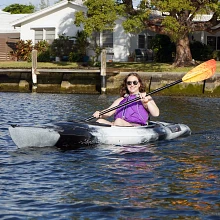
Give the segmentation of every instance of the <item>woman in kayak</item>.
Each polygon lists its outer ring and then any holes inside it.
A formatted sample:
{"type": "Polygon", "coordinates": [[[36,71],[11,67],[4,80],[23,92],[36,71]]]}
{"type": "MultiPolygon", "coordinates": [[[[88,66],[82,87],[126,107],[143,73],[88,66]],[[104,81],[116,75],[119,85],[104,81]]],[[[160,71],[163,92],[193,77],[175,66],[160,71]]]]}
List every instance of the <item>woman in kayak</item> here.
{"type": "Polygon", "coordinates": [[[129,73],[125,78],[121,86],[120,95],[121,97],[114,101],[112,105],[108,109],[124,103],[130,100],[134,99],[139,96],[140,100],[136,101],[124,106],[104,114],[100,116],[100,111],[96,111],[93,115],[94,117],[98,118],[97,122],[117,126],[137,126],[146,125],[150,115],[155,117],[159,116],[159,109],[154,101],[151,96],[146,96],[145,88],[142,81],[140,77],[137,73],[129,73]],[[114,122],[107,121],[105,118],[112,116],[114,113],[114,122]]]}

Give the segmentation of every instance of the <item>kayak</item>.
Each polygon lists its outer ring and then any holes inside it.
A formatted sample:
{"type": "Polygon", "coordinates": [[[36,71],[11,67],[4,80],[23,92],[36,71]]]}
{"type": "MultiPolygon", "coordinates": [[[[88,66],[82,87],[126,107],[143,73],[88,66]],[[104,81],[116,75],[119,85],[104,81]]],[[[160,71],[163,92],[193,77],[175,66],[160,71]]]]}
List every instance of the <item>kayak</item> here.
{"type": "Polygon", "coordinates": [[[162,122],[149,121],[148,125],[144,126],[132,127],[128,127],[112,126],[95,122],[86,123],[84,122],[60,122],[49,126],[45,125],[40,127],[20,126],[14,125],[9,127],[9,132],[12,139],[18,148],[31,147],[50,147],[54,146],[63,148],[64,147],[71,147],[85,145],[103,144],[114,145],[129,145],[144,144],[155,141],[176,139],[176,138],[189,136],[191,132],[190,128],[185,124],[162,122]]]}

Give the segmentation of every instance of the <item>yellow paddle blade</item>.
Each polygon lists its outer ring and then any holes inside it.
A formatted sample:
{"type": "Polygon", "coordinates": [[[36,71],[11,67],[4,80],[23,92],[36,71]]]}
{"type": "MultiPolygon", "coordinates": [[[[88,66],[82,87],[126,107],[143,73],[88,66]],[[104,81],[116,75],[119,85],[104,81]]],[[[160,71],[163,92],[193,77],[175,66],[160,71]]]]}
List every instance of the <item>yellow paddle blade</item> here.
{"type": "Polygon", "coordinates": [[[183,82],[195,82],[202,81],[209,78],[215,74],[216,68],[216,61],[213,59],[211,59],[197,66],[188,72],[182,79],[183,82]]]}

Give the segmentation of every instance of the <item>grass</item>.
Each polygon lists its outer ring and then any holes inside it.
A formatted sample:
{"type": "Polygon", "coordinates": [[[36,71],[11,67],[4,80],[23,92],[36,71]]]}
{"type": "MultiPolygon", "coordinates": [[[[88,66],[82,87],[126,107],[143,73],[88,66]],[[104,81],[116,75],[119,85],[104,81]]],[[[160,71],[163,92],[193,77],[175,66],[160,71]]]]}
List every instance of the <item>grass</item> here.
{"type": "MultiPolygon", "coordinates": [[[[109,62],[106,67],[114,70],[133,71],[154,72],[187,72],[193,68],[194,67],[183,67],[175,68],[171,65],[173,64],[164,63],[146,62],[148,63],[127,62],[109,62]]],[[[42,63],[44,62],[38,62],[37,65],[38,68],[47,68],[51,69],[65,68],[70,69],[87,68],[89,67],[83,67],[80,63],[66,62],[48,62],[42,63]]],[[[4,62],[0,62],[0,68],[29,68],[33,67],[31,62],[27,62],[19,61],[18,62],[12,61],[6,61],[4,62]]],[[[220,72],[220,62],[217,62],[217,67],[216,72],[220,72]]]]}
{"type": "Polygon", "coordinates": [[[188,71],[193,68],[191,67],[189,67],[175,68],[171,65],[173,64],[163,63],[148,62],[146,63],[139,63],[133,62],[135,63],[129,62],[116,63],[112,62],[114,63],[109,63],[108,62],[107,67],[112,68],[128,70],[142,71],[145,72],[183,72],[188,71]]]}
{"type": "MultiPolygon", "coordinates": [[[[37,64],[37,68],[79,68],[79,64],[70,62],[38,62],[37,64]]],[[[22,68],[27,69],[25,68],[30,68],[32,67],[32,63],[31,62],[21,61],[15,62],[17,61],[7,61],[3,62],[0,62],[0,68],[14,68],[19,69],[17,68],[22,68]]]]}

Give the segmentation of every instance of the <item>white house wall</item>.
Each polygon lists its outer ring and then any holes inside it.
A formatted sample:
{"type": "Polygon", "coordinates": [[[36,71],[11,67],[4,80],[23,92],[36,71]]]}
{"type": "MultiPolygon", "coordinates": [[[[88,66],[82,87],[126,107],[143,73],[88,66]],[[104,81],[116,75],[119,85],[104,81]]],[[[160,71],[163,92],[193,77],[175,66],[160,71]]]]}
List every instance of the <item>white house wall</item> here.
{"type": "Polygon", "coordinates": [[[116,22],[116,25],[114,29],[113,39],[114,51],[114,61],[118,62],[119,61],[126,61],[128,60],[130,44],[130,34],[126,33],[123,28],[122,23],[123,21],[118,19],[116,22]]]}
{"type": "MultiPolygon", "coordinates": [[[[115,22],[116,24],[113,31],[113,48],[106,48],[107,54],[106,58],[108,63],[108,61],[121,62],[125,62],[128,60],[130,44],[130,34],[125,32],[122,25],[123,20],[119,19],[115,22]]],[[[89,56],[93,56],[96,54],[90,49],[88,49],[87,53],[89,56]]],[[[102,41],[100,38],[100,42],[102,45],[102,41]]],[[[99,59],[100,61],[100,56],[99,59]]]]}
{"type": "Polygon", "coordinates": [[[33,28],[47,28],[54,27],[56,30],[55,34],[56,34],[55,38],[58,38],[59,35],[65,34],[68,36],[75,36],[78,30],[82,30],[82,28],[81,27],[77,27],[74,25],[74,21],[75,17],[74,18],[74,13],[79,10],[82,10],[82,7],[79,7],[75,5],[71,5],[70,7],[66,7],[64,6],[61,8],[55,10],[38,18],[35,17],[35,18],[30,21],[29,19],[28,22],[22,24],[21,27],[21,39],[24,40],[29,40],[31,39],[34,43],[34,32],[33,28]]]}

